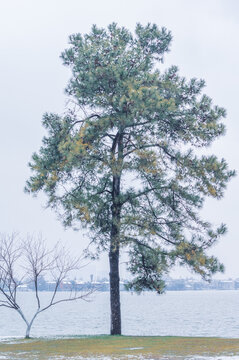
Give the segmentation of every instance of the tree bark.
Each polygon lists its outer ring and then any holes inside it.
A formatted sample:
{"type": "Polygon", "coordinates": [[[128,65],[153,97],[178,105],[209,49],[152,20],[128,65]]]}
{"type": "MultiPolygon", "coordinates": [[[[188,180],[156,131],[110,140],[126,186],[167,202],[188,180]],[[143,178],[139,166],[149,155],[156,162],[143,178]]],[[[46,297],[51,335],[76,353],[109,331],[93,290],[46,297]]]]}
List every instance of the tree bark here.
{"type": "Polygon", "coordinates": [[[119,252],[118,231],[117,226],[114,225],[114,220],[113,220],[111,236],[111,243],[109,255],[110,271],[109,278],[110,276],[110,294],[111,316],[111,335],[121,335],[121,319],[120,298],[120,287],[119,280],[120,282],[119,271],[119,252]]]}
{"type": "Polygon", "coordinates": [[[109,256],[110,274],[109,273],[110,281],[110,294],[111,316],[111,335],[121,335],[121,318],[120,295],[120,288],[119,265],[120,235],[120,221],[121,209],[122,205],[120,201],[120,189],[122,168],[123,158],[123,132],[119,131],[116,136],[112,145],[112,168],[113,172],[112,195],[112,204],[111,208],[112,214],[111,233],[110,246],[109,256]],[[118,150],[117,161],[114,165],[115,150],[118,145],[118,150]]]}
{"type": "Polygon", "coordinates": [[[30,334],[31,326],[30,324],[27,326],[25,338],[28,339],[30,338],[30,334]]]}
{"type": "Polygon", "coordinates": [[[121,335],[121,320],[120,297],[120,287],[119,280],[120,282],[119,271],[119,257],[120,235],[120,218],[121,206],[119,202],[120,186],[120,176],[113,176],[113,187],[112,191],[113,195],[112,214],[111,237],[110,250],[109,254],[110,272],[109,276],[110,278],[110,293],[111,315],[111,335],[121,335]]]}

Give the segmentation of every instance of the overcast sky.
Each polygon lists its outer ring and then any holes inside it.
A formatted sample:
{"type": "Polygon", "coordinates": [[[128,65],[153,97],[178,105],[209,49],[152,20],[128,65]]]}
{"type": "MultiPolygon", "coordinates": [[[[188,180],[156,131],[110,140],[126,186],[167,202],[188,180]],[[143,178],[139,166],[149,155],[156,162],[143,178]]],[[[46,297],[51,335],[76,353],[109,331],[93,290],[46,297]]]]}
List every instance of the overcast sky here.
{"type": "MultiPolygon", "coordinates": [[[[23,193],[24,184],[30,173],[27,165],[33,152],[39,149],[44,132],[41,123],[42,115],[45,111],[63,113],[66,99],[63,92],[71,73],[62,65],[59,55],[67,46],[69,35],[76,32],[87,33],[93,24],[105,26],[114,21],[120,25],[125,26],[133,31],[137,22],[144,24],[152,22],[172,30],[173,40],[170,53],[165,56],[164,68],[174,64],[179,66],[180,74],[189,77],[205,78],[207,86],[204,92],[210,96],[215,104],[225,107],[228,115],[226,120],[227,132],[225,137],[217,141],[209,151],[227,159],[231,168],[238,169],[239,143],[238,101],[239,63],[239,0],[115,0],[38,0],[1,0],[0,5],[0,127],[1,134],[0,149],[0,169],[1,173],[0,200],[0,232],[18,231],[23,234],[41,231],[51,244],[60,239],[74,249],[81,251],[87,243],[82,234],[63,229],[54,212],[44,209],[45,200],[43,196],[33,198],[23,193]]],[[[207,201],[203,210],[203,216],[215,224],[226,223],[229,230],[227,234],[213,250],[226,267],[225,277],[239,277],[239,238],[238,233],[239,225],[239,176],[229,184],[223,200],[218,201],[214,200],[207,201]]],[[[107,257],[90,267],[82,273],[86,276],[91,272],[100,276],[108,272],[107,257]]],[[[187,273],[178,270],[173,273],[174,277],[181,276],[187,273]]]]}

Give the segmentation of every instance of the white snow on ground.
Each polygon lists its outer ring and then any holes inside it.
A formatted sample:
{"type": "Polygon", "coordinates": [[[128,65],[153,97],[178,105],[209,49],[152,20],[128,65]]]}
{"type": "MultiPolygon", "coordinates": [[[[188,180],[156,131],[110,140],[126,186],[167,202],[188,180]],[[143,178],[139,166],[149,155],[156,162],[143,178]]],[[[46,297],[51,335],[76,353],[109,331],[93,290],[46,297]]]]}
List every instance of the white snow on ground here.
{"type": "MultiPolygon", "coordinates": [[[[67,356],[68,357],[57,355],[56,356],[52,356],[47,358],[47,360],[124,360],[128,359],[131,360],[145,360],[146,358],[142,355],[127,355],[126,359],[126,355],[118,356],[119,357],[113,356],[114,357],[106,356],[89,357],[75,356],[71,357],[67,356]]],[[[239,356],[217,356],[219,355],[213,356],[204,356],[192,355],[190,356],[166,356],[147,358],[147,360],[154,360],[158,359],[163,360],[239,360],[239,356]]],[[[37,354],[33,355],[34,354],[30,355],[29,352],[27,358],[23,355],[27,353],[21,353],[14,357],[10,354],[7,356],[1,357],[1,354],[0,356],[0,360],[2,359],[9,360],[22,360],[27,359],[38,360],[39,358],[37,354]]]]}

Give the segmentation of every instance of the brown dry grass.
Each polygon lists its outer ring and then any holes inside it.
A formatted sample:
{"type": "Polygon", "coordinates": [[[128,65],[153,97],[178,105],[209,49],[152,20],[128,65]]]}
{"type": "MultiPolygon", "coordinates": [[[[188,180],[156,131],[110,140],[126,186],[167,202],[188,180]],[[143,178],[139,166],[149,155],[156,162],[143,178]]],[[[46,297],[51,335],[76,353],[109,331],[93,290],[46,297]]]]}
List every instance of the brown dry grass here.
{"type": "Polygon", "coordinates": [[[159,359],[163,356],[171,359],[179,356],[182,357],[193,355],[214,356],[219,355],[239,355],[239,339],[209,338],[170,337],[149,337],[117,336],[92,336],[80,338],[47,340],[42,339],[18,340],[14,342],[6,342],[0,344],[0,355],[12,360],[17,359],[35,359],[39,360],[54,359],[76,359],[82,357],[93,358],[106,356],[112,358],[128,359],[129,355],[139,356],[143,358],[159,359]]]}

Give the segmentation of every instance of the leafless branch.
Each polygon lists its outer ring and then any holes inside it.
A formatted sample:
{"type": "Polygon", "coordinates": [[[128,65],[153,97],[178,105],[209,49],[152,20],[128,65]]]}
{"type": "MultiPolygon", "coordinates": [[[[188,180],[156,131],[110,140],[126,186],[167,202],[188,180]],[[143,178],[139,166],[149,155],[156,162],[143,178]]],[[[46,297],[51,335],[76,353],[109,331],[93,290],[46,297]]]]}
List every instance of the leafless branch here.
{"type": "Polygon", "coordinates": [[[79,270],[82,266],[82,259],[78,257],[72,258],[69,251],[58,244],[52,249],[48,248],[41,234],[36,237],[29,234],[25,240],[20,240],[17,234],[9,235],[0,234],[0,293],[3,297],[0,301],[0,307],[5,307],[13,309],[17,311],[27,326],[26,333],[26,338],[29,338],[32,324],[38,315],[42,312],[59,303],[64,302],[82,299],[87,301],[89,297],[94,291],[93,286],[83,293],[79,293],[76,289],[70,292],[62,299],[56,298],[60,286],[73,270],[79,270]],[[17,291],[23,280],[28,281],[32,283],[35,294],[36,302],[36,310],[30,321],[26,317],[22,309],[17,300],[17,291]],[[48,304],[42,307],[39,291],[39,285],[40,279],[45,275],[51,275],[54,281],[54,287],[52,295],[48,304]],[[19,267],[19,262],[24,262],[23,268],[24,274],[20,282],[16,277],[19,267]]]}

